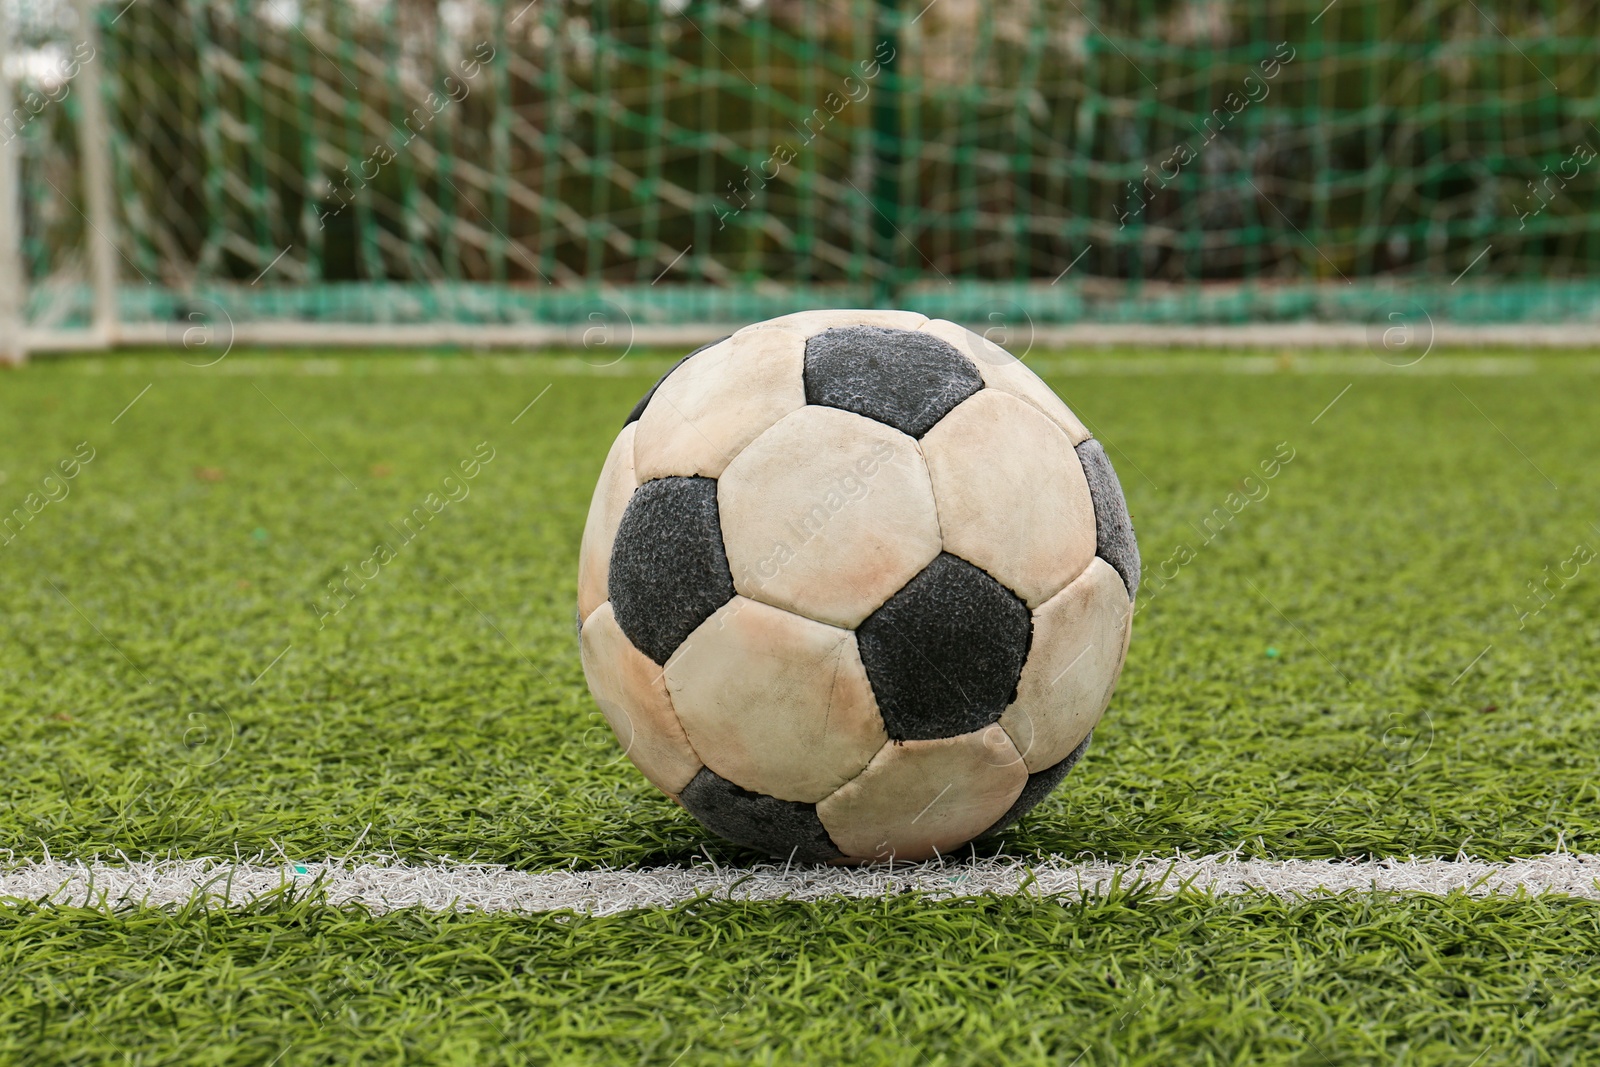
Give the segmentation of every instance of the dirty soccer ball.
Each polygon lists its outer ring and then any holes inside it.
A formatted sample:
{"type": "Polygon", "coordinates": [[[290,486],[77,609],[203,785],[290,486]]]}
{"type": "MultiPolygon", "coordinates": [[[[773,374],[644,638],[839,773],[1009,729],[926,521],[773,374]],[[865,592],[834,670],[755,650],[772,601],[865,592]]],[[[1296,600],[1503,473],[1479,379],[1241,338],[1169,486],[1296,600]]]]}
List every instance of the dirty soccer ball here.
{"type": "Polygon", "coordinates": [[[681,360],[634,408],[606,458],[582,537],[579,584],[582,661],[590,689],[633,764],[712,832],[782,860],[852,863],[927,859],[1000,831],[1042,800],[1082,756],[1122,669],[1140,567],[1122,490],[1102,447],[1044,382],[1002,348],[952,322],[896,311],[827,311],[792,314],[750,326],[681,360]]]}

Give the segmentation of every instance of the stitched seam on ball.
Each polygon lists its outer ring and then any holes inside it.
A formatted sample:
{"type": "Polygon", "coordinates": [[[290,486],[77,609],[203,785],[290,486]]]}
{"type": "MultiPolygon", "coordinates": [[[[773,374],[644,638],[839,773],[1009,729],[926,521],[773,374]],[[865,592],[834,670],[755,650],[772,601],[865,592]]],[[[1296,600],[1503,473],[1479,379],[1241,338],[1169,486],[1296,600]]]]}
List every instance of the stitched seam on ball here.
{"type": "MultiPolygon", "coordinates": [[[[975,353],[969,350],[972,338],[976,337],[988,344],[992,344],[987,339],[953,320],[942,320],[929,317],[921,326],[917,327],[917,332],[924,332],[938,340],[944,341],[964,356],[977,372],[981,383],[978,390],[962,401],[963,404],[986,389],[993,388],[984,373],[984,369],[975,353]],[[962,343],[937,335],[929,329],[938,322],[946,322],[967,335],[961,339],[962,343]]],[[[995,345],[1004,353],[1011,354],[1001,346],[995,345]]],[[[995,390],[1000,393],[1006,390],[995,390]]]]}
{"type": "MultiPolygon", "coordinates": [[[[870,767],[872,763],[887,747],[896,743],[893,738],[888,738],[878,749],[874,751],[863,766],[853,775],[816,803],[820,821],[820,805],[833,797],[841,790],[856,780],[870,767]]],[[[874,704],[876,707],[876,695],[874,695],[874,704]]]]}
{"type": "Polygon", "coordinates": [[[799,404],[771,422],[754,435],[750,440],[741,445],[729,456],[718,476],[719,477],[748,449],[780,423],[809,406],[805,396],[804,367],[805,337],[793,329],[785,328],[783,332],[789,333],[795,337],[799,346],[799,372],[795,384],[798,388],[799,404]]]}
{"type": "MultiPolygon", "coordinates": [[[[876,692],[866,671],[860,653],[855,631],[847,628],[846,636],[840,643],[840,649],[847,642],[850,646],[856,662],[861,665],[862,675],[867,681],[866,690],[872,702],[873,711],[877,716],[879,724],[885,731],[885,742],[872,752],[860,768],[814,804],[819,805],[862,774],[885,745],[893,743],[892,738],[887,737],[887,724],[883,719],[876,692]]],[[[830,710],[832,695],[830,691],[830,710]]]]}
{"type": "MultiPolygon", "coordinates": [[[[995,392],[999,395],[1008,397],[1024,404],[1042,416],[1050,427],[1061,434],[1067,451],[1083,476],[1087,493],[1089,497],[1091,521],[1094,525],[1094,543],[1098,548],[1098,521],[1095,515],[1095,502],[1092,487],[1088,485],[1088,476],[1076,451],[1077,446],[1073,444],[1070,435],[1036,404],[1033,403],[1023,396],[997,389],[995,392]]],[[[1067,588],[1088,570],[1096,556],[1092,555],[1080,570],[1039,600],[1040,607],[1067,588]]],[[[1033,606],[1029,606],[1030,616],[1030,651],[1031,646],[1033,606]]],[[[1022,598],[1027,607],[1026,598],[1022,598]]]]}
{"type": "MultiPolygon", "coordinates": [[[[938,528],[940,551],[949,551],[945,536],[945,526],[937,490],[932,479],[931,468],[927,456],[922,447],[923,443],[921,439],[912,438],[913,443],[928,485],[930,498],[933,502],[936,524],[938,528]]],[[[979,394],[974,392],[974,396],[979,394]]]]}
{"type": "MultiPolygon", "coordinates": [[[[1073,443],[1070,436],[1064,427],[1060,426],[1056,421],[1056,417],[1049,412],[1043,404],[1032,397],[1019,392],[1013,392],[1009,390],[1000,390],[1027,404],[1042,415],[1060,430],[1067,437],[1069,446],[1075,450],[1077,446],[1083,442],[1073,443]]],[[[1040,379],[1035,375],[1036,380],[1048,390],[1049,387],[1040,379]]],[[[1075,414],[1072,415],[1073,419],[1081,424],[1081,420],[1078,420],[1075,414]]],[[[1031,373],[1030,369],[1023,367],[1023,369],[1031,373]]],[[[1068,410],[1069,414],[1072,414],[1069,407],[1068,410]]],[[[1062,401],[1064,408],[1066,404],[1062,401]]],[[[1086,441],[1091,438],[1085,438],[1086,441]]],[[[1054,396],[1053,390],[1051,395],[1054,396]]]]}
{"type": "MultiPolygon", "coordinates": [[[[706,768],[707,764],[696,748],[676,708],[675,700],[666,674],[667,666],[663,664],[660,671],[659,680],[676,724],[687,747],[699,763],[701,768],[706,768]]],[[[695,776],[691,775],[691,782],[695,776]]],[[[672,656],[667,661],[671,662],[672,656]]]]}
{"type": "MultiPolygon", "coordinates": [[[[805,401],[802,383],[802,402],[800,406],[784,414],[765,428],[747,443],[739,448],[724,466],[722,472],[717,476],[719,481],[740,457],[765,436],[771,433],[781,424],[813,406],[805,401]]],[[[720,514],[720,485],[719,487],[719,516],[720,514]]]]}
{"type": "MultiPolygon", "coordinates": [[[[604,548],[605,562],[601,577],[603,589],[602,604],[610,601],[609,574],[611,557],[615,547],[616,536],[627,507],[638,487],[636,456],[634,452],[638,434],[633,430],[637,423],[629,423],[619,432],[618,439],[627,434],[629,438],[625,451],[628,455],[627,476],[631,486],[614,523],[609,531],[604,548]]],[[[590,514],[586,518],[584,531],[580,538],[580,581],[583,571],[583,547],[588,531],[588,521],[594,513],[594,500],[591,499],[590,514]]],[[[580,631],[582,625],[589,616],[580,618],[580,631]]],[[[604,480],[605,470],[604,464],[600,475],[604,480]]]]}
{"type": "MultiPolygon", "coordinates": [[[[805,396],[803,375],[804,371],[804,338],[792,329],[784,329],[776,332],[787,332],[797,338],[800,345],[800,358],[799,404],[761,429],[748,441],[738,446],[731,452],[725,452],[708,438],[668,397],[664,397],[685,423],[695,430],[706,443],[724,459],[721,468],[713,474],[697,472],[699,476],[708,477],[718,481],[735,461],[758,440],[786,419],[808,406],[805,396]]],[[[735,334],[723,341],[731,341],[735,334]]]]}
{"type": "MultiPolygon", "coordinates": [[[[853,628],[847,627],[841,627],[835,624],[823,622],[781,606],[771,604],[753,597],[748,597],[744,594],[736,593],[736,595],[779,611],[783,611],[796,616],[842,632],[843,635],[835,648],[841,648],[846,642],[850,643],[857,662],[861,663],[859,650],[855,642],[855,632],[853,628]]],[[[669,705],[690,749],[702,766],[725,780],[738,785],[733,779],[714,768],[698,752],[688,734],[687,728],[683,726],[681,716],[677,711],[670,685],[666,680],[666,666],[663,664],[660,676],[669,701],[669,705]]],[[[817,801],[784,801],[795,803],[810,803],[814,806],[825,800],[845,784],[851,781],[861,773],[882,748],[881,744],[879,749],[874,750],[865,763],[853,774],[817,801]]],[[[883,723],[881,710],[878,706],[876,693],[872,690],[870,678],[868,678],[867,690],[872,699],[874,712],[878,715],[880,725],[884,726],[887,735],[886,723],[883,723]]],[[[774,796],[774,799],[785,800],[772,794],[762,794],[765,795],[774,796]]],[[[830,708],[831,706],[832,693],[830,689],[830,708]]],[[[862,667],[863,675],[865,676],[864,663],[862,667]]],[[[672,660],[669,656],[669,665],[672,660]]],[[[718,608],[719,612],[725,610],[718,608]]]]}
{"type": "MultiPolygon", "coordinates": [[[[1096,495],[1093,482],[1077,450],[1095,438],[1091,437],[1072,447],[1088,485],[1095,531],[1096,558],[1102,559],[1118,574],[1130,604],[1130,610],[1135,598],[1135,590],[1115,563],[1099,554],[1101,544],[1099,520],[1100,501],[1096,495]]],[[[1137,558],[1137,534],[1133,529],[1131,517],[1126,505],[1126,495],[1103,447],[1096,442],[1116,490],[1116,494],[1122,498],[1122,514],[1127,520],[1128,537],[1137,558]]],[[[1136,583],[1141,573],[1136,566],[1133,577],[1136,583]]]]}
{"type": "MultiPolygon", "coordinates": [[[[1097,553],[1093,559],[1105,563],[1111,567],[1123,584],[1124,592],[1127,593],[1127,585],[1126,581],[1122,579],[1121,575],[1113,563],[1097,553]]],[[[1130,608],[1131,609],[1134,603],[1134,597],[1130,594],[1128,597],[1130,608]]]]}
{"type": "MultiPolygon", "coordinates": [[[[816,803],[818,819],[821,823],[820,805],[831,798],[861,775],[866,770],[882,751],[892,745],[898,744],[892,737],[880,749],[875,751],[866,766],[849,780],[842,784],[826,797],[816,803]]],[[[1028,772],[1025,762],[1021,755],[1020,750],[1017,750],[1019,757],[1017,763],[1021,764],[1024,772],[1024,776],[1016,794],[1006,804],[1005,813],[1009,811],[1028,784],[1030,772],[1028,772]]],[[[953,741],[961,737],[974,735],[986,730],[991,726],[999,724],[997,719],[996,722],[987,725],[978,730],[970,731],[966,734],[956,735],[946,738],[919,739],[912,743],[933,743],[953,741]]],[[[834,842],[841,854],[851,859],[872,859],[877,857],[870,856],[864,857],[854,853],[849,853],[834,842]]],[[[831,833],[824,822],[823,828],[831,840],[831,833]]],[[[1016,751],[1015,741],[1007,734],[1008,740],[1013,746],[1016,751]]],[[[966,843],[970,845],[978,839],[976,836],[970,841],[966,843]]],[[[996,820],[1004,817],[1004,812],[996,820]]],[[[908,742],[898,742],[903,745],[908,742]]],[[[986,828],[982,833],[988,833],[986,828]]],[[[939,854],[936,848],[934,853],[939,854]]]]}
{"type": "MultiPolygon", "coordinates": [[[[837,622],[817,618],[793,607],[768,601],[760,596],[744,592],[738,589],[738,584],[736,579],[735,586],[736,595],[789,614],[835,629],[843,630],[853,633],[856,627],[849,625],[843,625],[837,622]]],[[[871,614],[870,610],[867,615],[871,614]]]]}
{"type": "MultiPolygon", "coordinates": [[[[1003,722],[1005,711],[1009,711],[1012,706],[1016,706],[1014,701],[1002,713],[1001,718],[996,720],[991,726],[998,726],[1006,736],[1008,741],[1012,746],[1017,755],[1017,760],[1014,762],[1021,765],[1025,772],[1029,773],[1026,760],[1026,754],[1018,743],[1016,739],[1005,726],[1003,722]]],[[[1032,713],[1027,713],[1031,723],[1033,717],[1032,713]]],[[[984,731],[991,727],[983,727],[984,731]]],[[[1015,802],[1015,798],[1013,798],[1013,803],[1015,802]]],[[[1010,763],[1005,766],[1010,766],[1010,763]]]]}
{"type": "MultiPolygon", "coordinates": [[[[1052,599],[1086,574],[1097,558],[1109,563],[1098,555],[1099,539],[1099,530],[1097,510],[1093,487],[1089,482],[1088,473],[1083,467],[1082,461],[1077,452],[1077,446],[1072,443],[1069,435],[1057,425],[1056,430],[1062,432],[1068,446],[1068,451],[1083,477],[1090,504],[1089,510],[1096,551],[1077,573],[1058,589],[1043,600],[1040,606],[1052,599]]],[[[1038,411],[1037,405],[1031,405],[1038,411]]],[[[1052,425],[1056,424],[1050,420],[1052,425]]]]}
{"type": "MultiPolygon", "coordinates": [[[[681,476],[700,476],[716,480],[738,452],[731,455],[724,451],[691,419],[681,409],[666,392],[659,392],[658,397],[668,405],[684,424],[694,431],[709,448],[724,459],[723,465],[713,473],[697,470],[681,476]]],[[[635,472],[639,469],[636,463],[635,472]]],[[[713,464],[716,457],[712,457],[713,464]]]]}
{"type": "Polygon", "coordinates": [[[637,424],[642,419],[661,387],[680,369],[702,353],[715,348],[732,339],[733,335],[728,336],[701,346],[684,355],[653,384],[643,398],[636,417],[632,417],[625,423],[625,427],[637,424]]]}

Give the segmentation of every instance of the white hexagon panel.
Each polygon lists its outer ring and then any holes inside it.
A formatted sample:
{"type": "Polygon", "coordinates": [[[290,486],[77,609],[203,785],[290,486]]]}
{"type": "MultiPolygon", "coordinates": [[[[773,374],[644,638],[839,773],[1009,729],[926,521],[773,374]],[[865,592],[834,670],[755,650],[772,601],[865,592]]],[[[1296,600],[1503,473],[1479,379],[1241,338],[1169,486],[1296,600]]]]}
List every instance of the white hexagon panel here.
{"type": "Polygon", "coordinates": [[[718,476],[739,451],[777,421],[805,404],[803,377],[805,335],[792,330],[774,329],[752,333],[741,333],[699,351],[671,371],[658,385],[639,419],[634,449],[636,476],[640,483],[665,476],[718,476]]]}
{"type": "Polygon", "coordinates": [[[1033,612],[1033,643],[1017,684],[1016,697],[999,720],[1020,752],[1030,774],[1046,770],[1069,756],[1094,728],[1106,708],[1121,671],[1131,627],[1132,606],[1121,578],[1105,560],[1095,558],[1078,578],[1033,612]]]}
{"type": "Polygon", "coordinates": [[[927,467],[914,440],[889,426],[847,411],[812,405],[788,415],[750,445],[723,471],[718,491],[724,541],[737,592],[833,626],[854,627],[929,563],[940,551],[939,523],[927,467]]]}
{"type": "Polygon", "coordinates": [[[816,806],[818,817],[832,840],[847,858],[859,862],[919,861],[950,853],[987,830],[1007,814],[1029,778],[1011,741],[1002,729],[994,727],[948,738],[885,745],[861,774],[816,806]]]}
{"type": "Polygon", "coordinates": [[[666,682],[685,732],[710,769],[738,787],[782,800],[816,803],[859,773],[888,739],[851,631],[827,625],[741,596],[733,599],[692,633],[666,664],[666,682]]]}
{"type": "Polygon", "coordinates": [[[1012,395],[985,388],[958,405],[926,434],[921,443],[933,483],[945,550],[978,566],[1021,597],[1032,609],[1065,587],[1096,555],[1096,527],[1093,501],[1079,458],[1066,434],[1038,410],[1012,395]]]}
{"type": "Polygon", "coordinates": [[[661,668],[637,650],[622,633],[607,602],[584,622],[581,632],[582,663],[590,690],[627,756],[651,782],[667,794],[677,796],[702,767],[675,714],[661,668]]]}

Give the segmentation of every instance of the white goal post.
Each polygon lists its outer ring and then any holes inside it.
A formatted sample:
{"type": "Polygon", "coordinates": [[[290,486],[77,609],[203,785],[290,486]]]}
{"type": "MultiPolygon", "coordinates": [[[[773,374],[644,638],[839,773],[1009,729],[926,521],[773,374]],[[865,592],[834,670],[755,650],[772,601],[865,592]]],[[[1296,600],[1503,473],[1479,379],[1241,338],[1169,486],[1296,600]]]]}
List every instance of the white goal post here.
{"type": "MultiPolygon", "coordinates": [[[[26,311],[26,278],[22,256],[22,199],[19,147],[9,129],[0,128],[0,211],[0,363],[19,364],[26,356],[27,350],[24,330],[26,311]]],[[[9,4],[0,3],[0,118],[9,117],[14,109],[10,79],[3,67],[10,41],[15,39],[9,4]]]]}

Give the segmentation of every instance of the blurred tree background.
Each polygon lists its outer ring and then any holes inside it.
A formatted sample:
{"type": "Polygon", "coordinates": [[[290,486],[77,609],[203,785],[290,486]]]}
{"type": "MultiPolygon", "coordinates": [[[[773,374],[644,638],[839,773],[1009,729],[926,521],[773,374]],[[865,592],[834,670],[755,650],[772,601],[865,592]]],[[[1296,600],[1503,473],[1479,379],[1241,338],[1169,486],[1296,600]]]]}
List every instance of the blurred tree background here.
{"type": "MultiPolygon", "coordinates": [[[[271,275],[300,309],[319,286],[358,282],[425,302],[427,286],[503,288],[692,287],[755,293],[850,288],[892,300],[936,285],[1006,291],[1063,319],[1215,290],[1296,293],[1353,283],[1450,280],[1490,246],[1477,278],[1572,281],[1582,295],[1599,273],[1600,3],[1174,0],[976,2],[616,0],[142,0],[100,8],[98,55],[111,121],[125,281],[169,293],[271,275]]],[[[71,92],[23,126],[29,272],[39,280],[73,275],[82,246],[71,92]]],[[[67,10],[23,8],[19,92],[64,88],[48,69],[81,38],[67,10]]],[[[1257,299],[1242,315],[1300,314],[1304,301],[1270,310],[1257,299]]]]}

